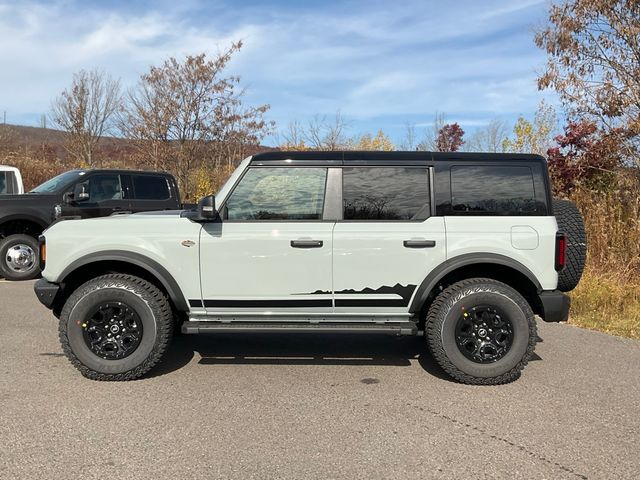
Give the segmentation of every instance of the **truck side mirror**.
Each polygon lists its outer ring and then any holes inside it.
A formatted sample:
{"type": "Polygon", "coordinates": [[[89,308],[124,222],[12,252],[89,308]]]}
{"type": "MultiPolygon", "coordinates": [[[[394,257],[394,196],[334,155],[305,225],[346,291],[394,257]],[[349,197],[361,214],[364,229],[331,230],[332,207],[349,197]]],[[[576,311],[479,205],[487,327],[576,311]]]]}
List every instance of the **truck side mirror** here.
{"type": "Polygon", "coordinates": [[[87,189],[87,183],[80,183],[75,185],[73,194],[72,195],[72,200],[76,202],[86,201],[90,199],[90,195],[87,189]]]}
{"type": "Polygon", "coordinates": [[[215,195],[209,195],[201,199],[198,204],[198,212],[201,219],[206,220],[215,220],[219,218],[219,214],[215,207],[215,195]]]}

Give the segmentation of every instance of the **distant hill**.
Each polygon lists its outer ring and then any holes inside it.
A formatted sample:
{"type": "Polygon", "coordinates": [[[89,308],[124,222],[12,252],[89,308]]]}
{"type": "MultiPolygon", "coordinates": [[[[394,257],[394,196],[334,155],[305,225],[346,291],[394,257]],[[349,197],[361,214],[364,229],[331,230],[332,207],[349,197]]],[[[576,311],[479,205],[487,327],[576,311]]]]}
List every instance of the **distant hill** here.
{"type": "MultiPolygon", "coordinates": [[[[30,150],[38,150],[46,148],[52,155],[63,160],[67,157],[67,153],[64,147],[64,142],[65,136],[64,132],[56,129],[7,124],[0,124],[0,128],[6,128],[9,132],[13,145],[30,150]]],[[[124,160],[135,151],[131,141],[124,138],[107,136],[100,139],[98,146],[98,154],[110,159],[117,160],[124,160]]],[[[264,151],[274,150],[275,148],[261,145],[253,152],[249,152],[252,154],[264,151]]]]}

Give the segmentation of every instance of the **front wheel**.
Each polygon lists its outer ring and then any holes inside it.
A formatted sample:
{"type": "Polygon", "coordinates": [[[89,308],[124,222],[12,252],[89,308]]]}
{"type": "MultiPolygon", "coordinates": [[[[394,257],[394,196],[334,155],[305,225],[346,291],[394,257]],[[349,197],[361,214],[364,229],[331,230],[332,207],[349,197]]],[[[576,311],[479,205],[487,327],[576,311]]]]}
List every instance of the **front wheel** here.
{"type": "Polygon", "coordinates": [[[60,316],[59,334],[63,350],[70,361],[85,377],[96,380],[131,380],[141,377],[160,361],[171,339],[173,328],[173,315],[167,298],[157,287],[143,279],[129,275],[119,274],[108,274],[89,281],[79,287],[66,302],[60,316]]]}
{"type": "Polygon", "coordinates": [[[537,338],[537,331],[534,315],[527,301],[514,289],[493,279],[476,278],[461,281],[450,286],[437,296],[430,308],[427,316],[426,335],[429,347],[437,363],[456,380],[467,384],[488,385],[507,383],[517,379],[533,353],[537,338]]]}
{"type": "Polygon", "coordinates": [[[4,238],[0,243],[0,275],[9,280],[15,281],[32,279],[40,274],[39,260],[38,243],[36,239],[28,235],[20,234],[15,234],[4,238]]]}

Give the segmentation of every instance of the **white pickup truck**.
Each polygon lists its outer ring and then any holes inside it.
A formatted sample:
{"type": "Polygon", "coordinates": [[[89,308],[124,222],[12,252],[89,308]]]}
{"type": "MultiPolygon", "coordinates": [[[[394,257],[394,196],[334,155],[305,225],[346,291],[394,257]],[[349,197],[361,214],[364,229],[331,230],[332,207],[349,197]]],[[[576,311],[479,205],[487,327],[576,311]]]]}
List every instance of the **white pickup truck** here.
{"type": "Polygon", "coordinates": [[[5,194],[23,194],[24,190],[22,178],[21,174],[18,168],[4,165],[0,165],[0,195],[5,194]]]}

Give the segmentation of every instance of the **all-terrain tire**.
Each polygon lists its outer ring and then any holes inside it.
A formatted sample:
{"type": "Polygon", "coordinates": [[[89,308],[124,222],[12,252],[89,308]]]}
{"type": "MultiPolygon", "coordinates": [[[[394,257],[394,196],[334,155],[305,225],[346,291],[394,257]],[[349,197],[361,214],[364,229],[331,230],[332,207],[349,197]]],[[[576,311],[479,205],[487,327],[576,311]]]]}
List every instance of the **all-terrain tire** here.
{"type": "Polygon", "coordinates": [[[508,383],[517,379],[533,354],[537,339],[537,327],[533,312],[527,301],[516,290],[496,280],[483,278],[473,278],[458,282],[448,287],[436,297],[428,312],[426,322],[426,337],[429,349],[435,360],[451,377],[462,383],[478,385],[494,385],[508,383]],[[489,363],[479,363],[471,360],[464,354],[458,344],[456,329],[461,316],[467,311],[471,312],[476,305],[493,305],[507,316],[512,326],[512,339],[511,346],[501,358],[489,363]]]}
{"type": "Polygon", "coordinates": [[[61,312],[59,326],[59,336],[63,350],[70,362],[87,378],[103,381],[123,381],[136,379],[144,375],[160,361],[172,338],[174,321],[170,305],[165,295],[157,287],[145,280],[131,275],[121,274],[108,274],[93,279],[78,287],[67,300],[61,312]],[[142,324],[142,333],[140,343],[132,353],[122,359],[104,359],[91,350],[85,339],[84,330],[90,313],[98,306],[110,302],[124,303],[137,314],[142,324]]]}
{"type": "Polygon", "coordinates": [[[568,200],[553,199],[553,211],[557,221],[559,231],[565,234],[567,238],[566,253],[566,267],[558,273],[558,290],[564,292],[568,292],[574,289],[578,284],[582,275],[585,266],[587,253],[587,237],[583,219],[581,214],[575,204],[568,200]]]}
{"type": "Polygon", "coordinates": [[[0,241],[0,275],[6,279],[14,281],[29,280],[36,277],[40,274],[39,257],[39,248],[38,241],[34,238],[28,235],[22,234],[14,234],[6,237],[0,241]],[[16,253],[20,252],[24,255],[25,263],[20,260],[20,264],[16,262],[17,258],[16,253]],[[27,251],[29,257],[27,261],[27,251]]]}

